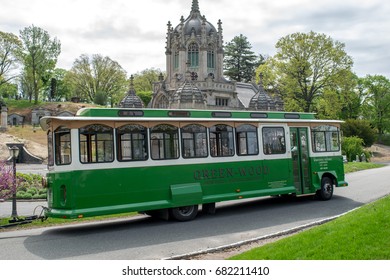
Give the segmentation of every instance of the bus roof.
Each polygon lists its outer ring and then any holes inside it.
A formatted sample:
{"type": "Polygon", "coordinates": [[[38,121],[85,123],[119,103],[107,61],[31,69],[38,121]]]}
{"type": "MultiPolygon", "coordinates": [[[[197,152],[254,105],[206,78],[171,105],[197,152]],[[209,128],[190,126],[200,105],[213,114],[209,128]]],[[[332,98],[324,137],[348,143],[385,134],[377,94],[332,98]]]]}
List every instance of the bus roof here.
{"type": "Polygon", "coordinates": [[[237,111],[215,110],[196,110],[190,109],[186,110],[180,109],[141,109],[103,108],[82,108],[76,114],[76,116],[93,117],[136,117],[155,118],[174,117],[197,118],[225,118],[238,119],[236,118],[245,119],[267,119],[265,118],[274,119],[315,119],[315,113],[279,112],[281,111],[237,111]]]}
{"type": "Polygon", "coordinates": [[[166,109],[147,109],[97,108],[83,108],[78,111],[74,117],[60,117],[50,116],[41,118],[40,123],[42,129],[47,130],[51,120],[74,121],[81,121],[91,119],[98,121],[126,121],[130,120],[135,121],[191,121],[191,119],[198,121],[214,121],[217,119],[221,121],[231,121],[248,122],[252,121],[273,122],[310,122],[312,121],[320,123],[328,122],[339,123],[343,121],[329,120],[315,120],[315,113],[263,111],[243,111],[201,110],[166,109]]]}

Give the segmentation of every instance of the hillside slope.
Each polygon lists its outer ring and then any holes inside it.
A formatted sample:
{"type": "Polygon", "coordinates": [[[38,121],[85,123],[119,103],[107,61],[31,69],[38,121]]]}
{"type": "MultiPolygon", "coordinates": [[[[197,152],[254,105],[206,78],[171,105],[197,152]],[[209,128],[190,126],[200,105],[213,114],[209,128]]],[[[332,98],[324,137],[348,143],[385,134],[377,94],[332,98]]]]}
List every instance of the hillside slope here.
{"type": "Polygon", "coordinates": [[[9,156],[9,152],[6,143],[24,143],[28,151],[32,154],[41,158],[43,158],[45,163],[47,160],[48,155],[47,148],[47,144],[42,144],[31,140],[19,138],[13,135],[6,133],[0,133],[0,160],[6,160],[9,156]]]}

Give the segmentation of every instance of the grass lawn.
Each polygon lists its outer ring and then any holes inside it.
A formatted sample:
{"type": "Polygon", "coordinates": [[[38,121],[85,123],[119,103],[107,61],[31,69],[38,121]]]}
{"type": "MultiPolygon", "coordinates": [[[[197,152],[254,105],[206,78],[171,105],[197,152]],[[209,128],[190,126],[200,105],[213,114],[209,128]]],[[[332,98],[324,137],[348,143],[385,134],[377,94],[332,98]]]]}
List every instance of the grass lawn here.
{"type": "Polygon", "coordinates": [[[345,173],[349,173],[367,169],[377,168],[385,166],[385,164],[381,164],[369,162],[349,162],[345,164],[344,163],[344,167],[345,173]]]}
{"type": "Polygon", "coordinates": [[[21,139],[25,139],[28,140],[33,141],[42,145],[47,145],[47,132],[43,131],[40,127],[34,127],[31,125],[24,125],[23,127],[21,126],[16,126],[8,127],[8,129],[7,133],[21,139]]]}
{"type": "Polygon", "coordinates": [[[390,196],[387,197],[366,205],[335,220],[320,226],[311,229],[304,232],[246,252],[231,258],[235,260],[344,260],[390,260],[390,196]]]}

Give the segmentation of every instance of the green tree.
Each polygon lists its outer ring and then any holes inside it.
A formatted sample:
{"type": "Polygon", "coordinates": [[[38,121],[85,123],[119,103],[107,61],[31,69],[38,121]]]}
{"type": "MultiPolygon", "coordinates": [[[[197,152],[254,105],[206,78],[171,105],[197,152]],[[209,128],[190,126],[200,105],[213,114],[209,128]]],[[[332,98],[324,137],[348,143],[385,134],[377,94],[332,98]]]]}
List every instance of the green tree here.
{"type": "Polygon", "coordinates": [[[259,66],[261,58],[259,59],[252,50],[252,47],[248,40],[246,36],[241,34],[233,38],[231,42],[230,42],[225,45],[225,49],[224,66],[225,70],[224,74],[233,80],[240,82],[249,82],[253,79],[255,72],[256,68],[259,66]]]}
{"type": "Polygon", "coordinates": [[[340,101],[342,105],[341,113],[339,118],[344,120],[349,119],[356,119],[361,116],[362,112],[362,106],[364,95],[362,88],[362,79],[351,73],[350,78],[346,77],[344,90],[340,92],[340,101]]]}
{"type": "Polygon", "coordinates": [[[125,70],[120,66],[118,62],[111,60],[108,56],[104,57],[99,54],[95,54],[90,57],[88,55],[82,54],[73,64],[73,66],[69,73],[68,79],[76,93],[76,95],[91,102],[98,100],[100,102],[105,99],[100,96],[96,99],[96,95],[106,94],[106,98],[111,104],[112,108],[115,103],[117,103],[126,91],[127,87],[126,74],[125,70]]]}
{"type": "Polygon", "coordinates": [[[363,140],[363,145],[366,147],[370,147],[375,142],[377,133],[375,129],[371,126],[369,121],[367,120],[355,119],[348,119],[341,125],[341,129],[343,133],[343,136],[347,137],[356,136],[363,140]]]}
{"type": "Polygon", "coordinates": [[[18,91],[17,93],[18,88],[16,84],[10,83],[4,83],[0,88],[0,102],[2,98],[12,98],[16,99],[18,91]]]}
{"type": "Polygon", "coordinates": [[[363,90],[365,94],[364,107],[364,116],[371,121],[378,131],[379,139],[384,133],[390,129],[390,80],[382,75],[367,75],[363,81],[363,90]]]}
{"type": "Polygon", "coordinates": [[[351,119],[361,117],[361,107],[362,97],[359,93],[358,78],[354,73],[346,71],[342,80],[324,89],[322,94],[317,97],[312,107],[312,111],[316,112],[319,118],[327,119],[351,119]]]}
{"type": "Polygon", "coordinates": [[[274,83],[278,90],[283,96],[287,109],[310,112],[315,108],[314,104],[317,98],[322,96],[327,92],[329,93],[344,87],[345,77],[349,77],[353,63],[351,56],[348,56],[344,49],[344,44],[334,40],[324,34],[320,34],[313,32],[306,33],[295,33],[282,38],[276,43],[277,52],[274,57],[267,60],[266,65],[262,68],[267,68],[269,72],[273,72],[271,76],[275,79],[274,83]]]}
{"type": "Polygon", "coordinates": [[[61,46],[60,41],[56,38],[52,39],[47,31],[33,25],[20,31],[20,38],[22,42],[22,48],[20,54],[20,56],[24,64],[24,68],[25,76],[29,78],[24,81],[32,84],[28,87],[32,89],[32,91],[29,95],[30,103],[34,95],[35,104],[38,104],[39,93],[46,83],[50,81],[51,72],[55,67],[59,55],[61,51],[61,46]]]}
{"type": "Polygon", "coordinates": [[[65,101],[65,100],[69,101],[71,98],[71,86],[65,78],[67,74],[68,71],[64,69],[56,68],[52,73],[50,83],[47,84],[45,91],[45,97],[47,100],[54,101],[65,101]]]}
{"type": "Polygon", "coordinates": [[[160,74],[162,73],[160,69],[149,68],[151,69],[146,69],[140,72],[137,72],[134,76],[134,87],[137,93],[139,92],[137,91],[144,92],[153,91],[153,83],[159,81],[160,74]]]}
{"type": "Polygon", "coordinates": [[[139,92],[137,91],[136,93],[142,101],[146,107],[148,105],[152,98],[152,92],[150,91],[139,91],[139,92]]]}
{"type": "Polygon", "coordinates": [[[16,77],[15,69],[18,65],[19,61],[17,57],[17,53],[21,46],[21,42],[15,34],[9,33],[5,33],[0,31],[0,89],[3,84],[8,83],[12,79],[16,77]]]}
{"type": "MultiPolygon", "coordinates": [[[[21,92],[24,99],[29,99],[31,103],[32,96],[34,95],[34,81],[32,73],[30,68],[26,68],[26,66],[23,70],[22,74],[21,72],[20,80],[21,92]]],[[[42,81],[38,81],[36,82],[40,82],[42,81]]]]}
{"type": "Polygon", "coordinates": [[[159,69],[149,68],[151,69],[146,69],[140,72],[137,72],[134,76],[134,88],[136,92],[137,96],[139,96],[143,102],[146,106],[148,105],[151,99],[153,91],[153,85],[154,83],[159,81],[159,80],[163,74],[161,70],[159,69]]]}

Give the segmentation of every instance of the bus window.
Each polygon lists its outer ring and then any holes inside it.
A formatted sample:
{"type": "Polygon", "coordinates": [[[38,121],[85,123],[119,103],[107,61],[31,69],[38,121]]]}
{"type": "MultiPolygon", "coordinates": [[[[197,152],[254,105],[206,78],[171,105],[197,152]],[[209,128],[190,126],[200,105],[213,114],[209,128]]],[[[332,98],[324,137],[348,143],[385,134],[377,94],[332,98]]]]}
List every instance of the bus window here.
{"type": "Polygon", "coordinates": [[[339,130],[336,126],[325,125],[321,126],[313,127],[312,130],[313,152],[335,152],[340,150],[339,134],[339,130]]]}
{"type": "Polygon", "coordinates": [[[53,135],[52,131],[49,130],[47,134],[48,144],[48,166],[54,166],[54,160],[53,143],[53,135]]]}
{"type": "Polygon", "coordinates": [[[236,128],[236,136],[237,154],[241,156],[248,155],[256,155],[259,153],[258,146],[257,129],[256,127],[252,125],[244,124],[245,125],[241,125],[236,128]]]}
{"type": "Polygon", "coordinates": [[[177,159],[179,156],[178,133],[178,129],[177,127],[165,124],[161,124],[163,125],[158,125],[150,129],[151,152],[151,156],[153,160],[172,159],[177,159]]]}
{"type": "Polygon", "coordinates": [[[284,128],[282,127],[265,127],[262,129],[263,137],[263,150],[264,154],[269,155],[278,154],[282,154],[286,153],[285,136],[284,128]]]}
{"type": "Polygon", "coordinates": [[[216,157],[234,156],[233,132],[233,128],[232,127],[228,125],[224,125],[220,124],[221,125],[216,125],[211,127],[210,130],[210,148],[211,156],[216,157]]]}
{"type": "Polygon", "coordinates": [[[113,128],[103,125],[96,124],[94,125],[89,125],[85,127],[79,129],[80,139],[80,159],[81,163],[96,163],[111,162],[114,160],[113,151],[113,128]]]}
{"type": "Polygon", "coordinates": [[[60,127],[54,132],[55,148],[55,164],[58,165],[64,165],[71,164],[72,159],[71,156],[71,138],[70,129],[69,129],[65,127],[60,127]]]}
{"type": "Polygon", "coordinates": [[[181,129],[182,147],[182,154],[183,158],[199,158],[208,156],[207,133],[206,127],[199,125],[195,124],[191,124],[186,126],[181,129]]]}
{"type": "Polygon", "coordinates": [[[118,161],[132,161],[147,160],[148,156],[147,149],[147,130],[144,126],[140,125],[126,125],[116,129],[117,137],[118,157],[118,161]]]}

